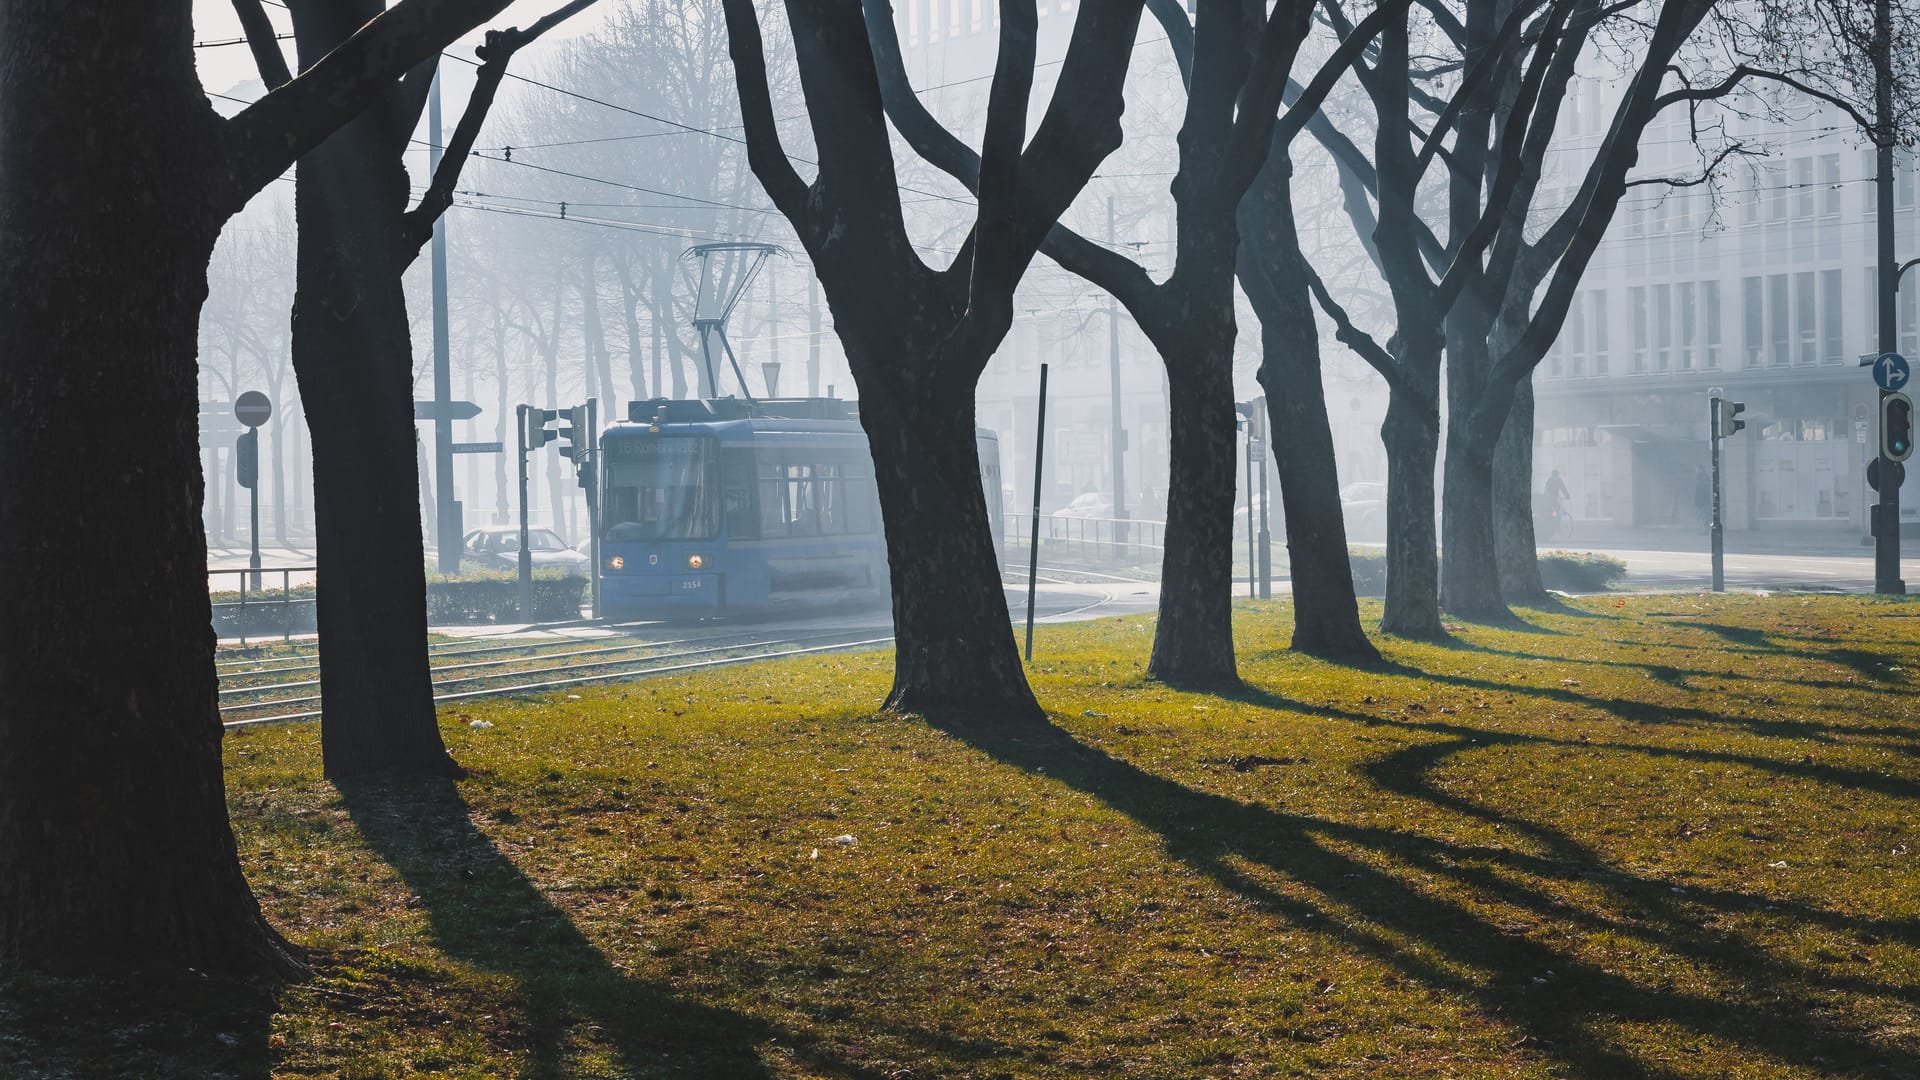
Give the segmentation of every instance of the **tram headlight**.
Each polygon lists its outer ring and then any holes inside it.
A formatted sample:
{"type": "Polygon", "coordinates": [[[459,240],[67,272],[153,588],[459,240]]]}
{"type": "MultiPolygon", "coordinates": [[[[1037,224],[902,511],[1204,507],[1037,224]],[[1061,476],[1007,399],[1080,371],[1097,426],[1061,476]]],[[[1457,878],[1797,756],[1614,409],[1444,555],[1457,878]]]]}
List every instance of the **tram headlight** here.
{"type": "Polygon", "coordinates": [[[689,570],[699,570],[704,566],[705,560],[703,556],[698,554],[694,554],[689,556],[687,564],[689,570]]]}
{"type": "Polygon", "coordinates": [[[608,559],[608,565],[609,569],[617,571],[623,569],[625,564],[624,556],[619,555],[614,555],[608,559]]]}

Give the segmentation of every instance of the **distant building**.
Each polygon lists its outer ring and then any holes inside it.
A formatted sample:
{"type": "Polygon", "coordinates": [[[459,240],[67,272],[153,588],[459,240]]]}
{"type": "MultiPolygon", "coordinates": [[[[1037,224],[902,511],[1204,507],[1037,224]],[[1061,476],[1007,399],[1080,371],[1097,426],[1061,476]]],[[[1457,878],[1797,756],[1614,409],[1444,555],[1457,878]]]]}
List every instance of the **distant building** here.
{"type": "MultiPolygon", "coordinates": [[[[1863,467],[1877,449],[1876,390],[1856,357],[1876,351],[1874,159],[1845,118],[1824,109],[1793,128],[1764,133],[1774,155],[1738,170],[1716,196],[1704,188],[1639,187],[1630,191],[1582,284],[1559,339],[1536,373],[1536,491],[1557,468],[1572,492],[1574,517],[1635,528],[1697,527],[1696,469],[1708,460],[1708,395],[1712,387],[1745,404],[1748,429],[1725,443],[1725,520],[1730,530],[1813,530],[1844,536],[1865,533],[1870,498],[1863,467]]],[[[1650,127],[1643,144],[1639,175],[1698,175],[1701,166],[1682,114],[1650,127]]],[[[1915,169],[1908,159],[1896,174],[1897,253],[1910,258],[1916,252],[1915,169]]],[[[1593,145],[1610,119],[1590,86],[1569,109],[1570,143],[1593,145]]],[[[1909,274],[1899,295],[1900,352],[1915,354],[1920,284],[1909,274]]],[[[1920,517],[1915,491],[1906,496],[1903,519],[1920,517]]]]}

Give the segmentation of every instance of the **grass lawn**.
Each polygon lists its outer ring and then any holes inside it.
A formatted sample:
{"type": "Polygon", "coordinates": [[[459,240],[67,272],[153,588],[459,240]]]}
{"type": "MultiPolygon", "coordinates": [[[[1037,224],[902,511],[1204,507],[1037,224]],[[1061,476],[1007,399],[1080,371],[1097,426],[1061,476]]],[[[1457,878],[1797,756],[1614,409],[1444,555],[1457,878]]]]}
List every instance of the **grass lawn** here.
{"type": "Polygon", "coordinates": [[[1358,671],[1289,655],[1283,603],[1236,610],[1244,694],[1180,694],[1142,680],[1152,625],[1136,618],[1042,630],[1034,681],[1058,728],[1018,738],[871,714],[891,675],[889,654],[831,656],[463,707],[443,715],[453,752],[473,773],[456,787],[337,790],[320,779],[316,727],[267,728],[228,736],[229,794],[242,860],[271,920],[312,954],[314,978],[271,994],[210,984],[153,991],[17,982],[0,999],[0,1072],[314,1076],[1115,1077],[1274,1076],[1920,1076],[1920,606],[1866,598],[1674,596],[1588,599],[1513,631],[1466,626],[1451,647],[1386,642],[1387,666],[1358,671]]]}

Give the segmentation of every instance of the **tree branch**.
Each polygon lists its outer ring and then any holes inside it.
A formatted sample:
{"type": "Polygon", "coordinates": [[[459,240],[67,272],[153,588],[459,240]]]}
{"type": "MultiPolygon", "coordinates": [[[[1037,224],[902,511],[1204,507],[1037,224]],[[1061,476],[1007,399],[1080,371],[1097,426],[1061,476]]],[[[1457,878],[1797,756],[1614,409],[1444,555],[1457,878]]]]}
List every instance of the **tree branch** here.
{"type": "Polygon", "coordinates": [[[1194,49],[1194,29],[1180,0],[1145,0],[1146,7],[1163,29],[1185,86],[1191,87],[1194,49]]]}
{"type": "Polygon", "coordinates": [[[805,244],[812,230],[809,187],[801,178],[781,145],[772,105],[763,44],[753,0],[722,0],[729,38],[729,51],[733,64],[750,167],[777,208],[793,225],[805,244]]]}
{"type": "Polygon", "coordinates": [[[489,31],[476,54],[482,61],[470,99],[445,150],[428,188],[414,209],[403,215],[403,240],[415,253],[431,238],[435,223],[452,203],[454,188],[511,61],[516,52],[568,18],[593,4],[596,0],[572,0],[524,30],[489,31]]]}
{"type": "MultiPolygon", "coordinates": [[[[916,154],[960,182],[969,192],[978,193],[980,163],[978,154],[944,127],[923,105],[908,79],[891,11],[885,0],[863,0],[884,106],[896,129],[916,154]]],[[[1140,320],[1157,286],[1140,265],[1123,254],[1091,241],[1056,221],[1040,250],[1068,271],[1111,293],[1140,320]]]]}
{"type": "Polygon", "coordinates": [[[339,127],[367,108],[399,77],[505,7],[509,0],[400,0],[298,76],[272,91],[223,124],[229,163],[227,201],[243,202],[339,127]]]}
{"type": "Polygon", "coordinates": [[[260,0],[233,0],[233,6],[238,17],[264,86],[270,91],[290,81],[292,76],[274,28],[263,7],[260,0]]]}
{"type": "Polygon", "coordinates": [[[1680,101],[1692,104],[1724,98],[1734,92],[1748,79],[1777,82],[1802,94],[1840,109],[1864,131],[1871,132],[1877,130],[1877,125],[1849,101],[1784,73],[1739,64],[1721,82],[1710,87],[1695,88],[1689,85],[1662,95],[1655,102],[1656,113],[1680,101]]]}
{"type": "Polygon", "coordinates": [[[1355,326],[1345,309],[1335,301],[1319,275],[1307,260],[1302,259],[1299,264],[1305,272],[1309,288],[1321,309],[1335,322],[1337,339],[1358,355],[1388,381],[1390,388],[1400,384],[1400,368],[1392,355],[1369,334],[1355,326]]]}

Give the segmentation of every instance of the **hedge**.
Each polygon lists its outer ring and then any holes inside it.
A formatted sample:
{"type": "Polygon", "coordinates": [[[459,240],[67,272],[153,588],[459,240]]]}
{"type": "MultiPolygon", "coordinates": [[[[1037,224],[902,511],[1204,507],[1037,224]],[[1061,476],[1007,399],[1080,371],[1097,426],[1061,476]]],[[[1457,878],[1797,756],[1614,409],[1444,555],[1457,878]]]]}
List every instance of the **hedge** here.
{"type": "MultiPolygon", "coordinates": [[[[246,606],[241,608],[239,591],[212,592],[213,626],[220,637],[263,637],[316,632],[315,587],[308,583],[290,589],[288,603],[279,589],[248,590],[246,606]]],[[[436,625],[468,625],[525,621],[519,610],[518,577],[512,573],[481,573],[450,577],[429,577],[425,597],[429,624],[436,625]]],[[[578,618],[589,584],[585,576],[538,573],[533,580],[533,621],[558,621],[578,618]]]]}

